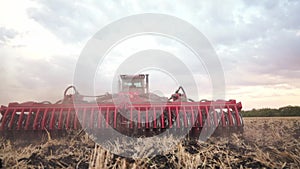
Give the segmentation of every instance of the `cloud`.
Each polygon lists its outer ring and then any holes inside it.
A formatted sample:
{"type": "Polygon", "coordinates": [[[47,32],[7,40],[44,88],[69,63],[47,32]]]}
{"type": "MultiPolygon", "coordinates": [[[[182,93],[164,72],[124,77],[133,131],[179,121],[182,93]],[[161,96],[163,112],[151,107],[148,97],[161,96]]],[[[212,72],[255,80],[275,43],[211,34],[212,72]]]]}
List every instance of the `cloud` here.
{"type": "Polygon", "coordinates": [[[12,29],[8,29],[4,27],[0,27],[0,48],[3,44],[4,45],[10,40],[14,38],[18,35],[17,31],[16,31],[12,29]]]}
{"type": "MultiPolygon", "coordinates": [[[[230,1],[220,6],[218,1],[190,1],[186,3],[181,2],[165,1],[159,3],[151,1],[90,1],[85,3],[78,1],[36,1],[34,5],[25,5],[18,13],[18,20],[7,20],[0,28],[0,50],[2,62],[0,64],[0,78],[2,82],[0,92],[8,98],[0,101],[2,103],[20,98],[25,102],[29,97],[42,98],[51,89],[56,90],[47,95],[51,98],[58,98],[52,93],[59,93],[67,84],[72,83],[73,72],[76,64],[76,58],[80,55],[79,51],[87,40],[102,27],[120,18],[135,14],[152,12],[172,15],[190,23],[199,29],[209,40],[217,51],[224,70],[228,92],[228,97],[239,97],[239,93],[243,100],[253,106],[260,104],[261,100],[257,101],[251,101],[257,96],[270,98],[277,89],[282,93],[277,100],[272,100],[278,103],[290,95],[291,91],[300,92],[295,88],[300,87],[300,47],[300,38],[299,34],[300,26],[300,1],[262,1],[258,0],[250,1],[230,1]],[[21,49],[7,48],[3,46],[9,42],[14,46],[23,45],[21,49]],[[8,92],[18,91],[17,96],[11,96],[8,92]],[[26,39],[18,36],[19,31],[23,33],[26,39]],[[12,25],[24,25],[24,29],[17,26],[12,25]],[[40,55],[35,58],[31,55],[40,55]],[[268,92],[263,92],[266,87],[268,92]],[[38,94],[35,89],[43,94],[38,94]],[[46,41],[42,38],[44,34],[46,41]]],[[[197,65],[186,51],[181,49],[179,45],[167,40],[152,41],[162,46],[167,51],[173,52],[183,57],[178,57],[189,65],[192,72],[197,72],[197,65]]],[[[129,44],[115,52],[107,67],[115,67],[120,57],[114,57],[118,55],[130,56],[129,44]]],[[[199,85],[207,87],[209,79],[201,77],[197,74],[199,85]]],[[[13,13],[9,13],[9,18],[14,18],[13,13]]],[[[139,43],[135,46],[143,47],[143,43],[139,43]]],[[[299,96],[293,96],[294,100],[299,100],[299,96]]]]}
{"type": "Polygon", "coordinates": [[[95,33],[95,29],[97,21],[97,18],[101,18],[106,17],[99,11],[95,12],[92,6],[84,5],[83,3],[79,3],[71,1],[40,1],[40,7],[32,7],[27,10],[29,17],[33,19],[44,27],[52,32],[58,37],[65,42],[70,43],[79,42],[88,38],[95,33]]]}
{"type": "Polygon", "coordinates": [[[65,43],[71,43],[84,41],[90,38],[102,27],[108,24],[114,20],[122,17],[129,14],[131,10],[131,5],[127,5],[116,1],[94,1],[84,2],[67,0],[65,1],[56,0],[52,1],[43,0],[38,2],[39,6],[32,7],[27,9],[27,13],[30,18],[34,20],[38,23],[42,25],[45,29],[49,30],[53,33],[65,43]]]}
{"type": "Polygon", "coordinates": [[[300,19],[296,13],[300,8],[300,4],[298,1],[294,2],[285,2],[281,1],[277,3],[276,2],[269,4],[263,1],[248,1],[244,4],[240,4],[239,10],[233,10],[235,21],[235,26],[226,26],[220,32],[214,31],[211,32],[216,32],[215,38],[213,38],[213,42],[224,66],[227,81],[229,85],[235,85],[252,86],[272,84],[282,84],[286,82],[290,83],[294,86],[300,86],[299,82],[300,62],[300,52],[299,47],[300,43],[300,39],[297,33],[299,31],[300,23],[296,21],[300,19]]]}
{"type": "Polygon", "coordinates": [[[300,56],[299,58],[300,51],[299,47],[300,41],[299,37],[295,36],[295,32],[282,30],[283,31],[270,32],[268,37],[239,45],[236,46],[237,50],[230,53],[232,54],[231,59],[236,58],[236,63],[235,67],[238,67],[244,70],[252,73],[263,74],[268,74],[279,75],[285,77],[290,77],[299,78],[299,74],[293,74],[293,72],[300,72],[300,56]]]}
{"type": "Polygon", "coordinates": [[[35,101],[49,100],[53,102],[63,97],[62,96],[63,90],[70,84],[72,83],[73,73],[75,67],[76,59],[73,57],[67,56],[57,56],[47,59],[33,59],[22,57],[6,59],[6,64],[14,65],[12,70],[7,67],[3,67],[4,72],[2,72],[6,74],[1,74],[0,78],[3,83],[0,87],[0,93],[6,97],[1,97],[0,100],[1,102],[9,100],[10,101],[16,101],[37,100],[35,101]]]}

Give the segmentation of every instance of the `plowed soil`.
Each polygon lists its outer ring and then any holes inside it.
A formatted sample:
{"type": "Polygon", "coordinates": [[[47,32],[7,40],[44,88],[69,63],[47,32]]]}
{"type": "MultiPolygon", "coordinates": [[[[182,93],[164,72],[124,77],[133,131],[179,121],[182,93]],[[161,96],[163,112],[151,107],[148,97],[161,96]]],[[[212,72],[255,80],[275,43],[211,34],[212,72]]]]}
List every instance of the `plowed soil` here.
{"type": "MultiPolygon", "coordinates": [[[[96,144],[82,132],[69,133],[69,136],[54,139],[50,134],[43,140],[33,142],[29,142],[25,140],[9,140],[2,138],[0,145],[0,168],[298,168],[300,165],[300,117],[286,118],[261,118],[244,118],[245,126],[243,134],[233,134],[229,137],[215,137],[211,138],[205,142],[201,142],[193,140],[188,140],[182,141],[171,149],[164,152],[163,154],[150,156],[143,158],[138,158],[137,154],[143,152],[143,148],[149,144],[141,139],[140,142],[132,143],[122,143],[122,140],[114,144],[134,144],[132,151],[132,158],[127,158],[112,154],[96,144]]],[[[152,141],[157,142],[163,146],[166,143],[172,143],[172,137],[152,141]]],[[[119,148],[116,152],[121,152],[123,148],[119,148]]]]}

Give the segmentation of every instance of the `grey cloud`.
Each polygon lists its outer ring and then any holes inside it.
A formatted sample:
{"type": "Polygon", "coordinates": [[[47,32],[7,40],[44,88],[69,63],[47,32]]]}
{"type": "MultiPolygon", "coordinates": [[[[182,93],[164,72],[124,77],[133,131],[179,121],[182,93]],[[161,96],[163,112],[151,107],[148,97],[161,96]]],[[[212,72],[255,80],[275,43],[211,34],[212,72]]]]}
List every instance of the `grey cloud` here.
{"type": "Polygon", "coordinates": [[[220,56],[225,72],[225,76],[228,86],[248,86],[267,85],[288,84],[292,86],[299,87],[300,85],[300,51],[299,47],[300,43],[300,38],[295,35],[295,32],[281,31],[270,32],[266,38],[232,46],[227,46],[228,53],[224,56],[220,56]],[[236,49],[230,51],[231,47],[236,49]]]}
{"type": "MultiPolygon", "coordinates": [[[[72,57],[58,56],[54,59],[55,58],[43,59],[32,59],[25,57],[18,57],[4,57],[0,65],[1,74],[0,75],[1,82],[0,89],[1,96],[0,101],[1,104],[7,104],[7,102],[12,102],[17,101],[22,102],[31,100],[35,100],[40,101],[47,100],[56,101],[62,97],[62,93],[64,89],[68,84],[72,84],[73,73],[74,67],[76,60],[72,57]]],[[[3,54],[3,51],[0,52],[3,54]]]]}
{"type": "Polygon", "coordinates": [[[47,29],[53,33],[59,38],[65,42],[79,42],[88,38],[94,34],[97,29],[97,23],[99,23],[99,18],[105,20],[105,15],[98,11],[94,11],[92,7],[88,7],[88,5],[80,4],[79,2],[69,1],[41,1],[41,8],[31,8],[27,10],[28,15],[47,29]]]}
{"type": "Polygon", "coordinates": [[[257,71],[263,73],[272,69],[276,70],[287,69],[297,69],[299,61],[297,56],[299,52],[298,48],[299,40],[291,35],[281,33],[287,29],[299,29],[300,24],[298,21],[300,19],[297,13],[300,9],[300,5],[299,1],[239,1],[220,6],[213,2],[202,1],[179,5],[174,5],[174,3],[161,3],[158,5],[150,1],[142,3],[134,2],[127,2],[117,3],[113,1],[109,2],[91,2],[86,5],[78,2],[56,1],[41,1],[42,7],[28,10],[29,15],[52,32],[62,39],[69,42],[82,40],[93,34],[100,20],[108,21],[106,19],[114,20],[121,16],[132,14],[136,12],[148,12],[146,11],[166,13],[177,15],[195,25],[217,46],[224,45],[229,49],[237,48],[238,52],[231,52],[232,56],[220,56],[225,64],[225,70],[227,65],[231,69],[242,63],[248,64],[245,66],[251,71],[257,71]],[[287,58],[285,62],[281,62],[283,54],[287,58]],[[259,48],[254,48],[253,45],[262,44],[259,48]],[[249,63],[255,65],[251,68],[247,67],[249,63]],[[244,18],[249,19],[250,23],[245,22],[244,18]],[[180,15],[180,12],[185,12],[187,15],[180,15]],[[86,7],[94,4],[94,8],[86,7]],[[256,59],[252,56],[260,56],[256,59]]]}
{"type": "Polygon", "coordinates": [[[38,2],[40,7],[31,8],[27,10],[27,14],[37,22],[49,30],[59,38],[63,41],[69,43],[80,42],[86,40],[95,34],[99,29],[113,21],[120,18],[134,13],[134,2],[130,2],[128,3],[124,2],[112,1],[94,1],[84,2],[67,0],[65,1],[55,0],[51,1],[43,0],[38,2]]]}
{"type": "Polygon", "coordinates": [[[87,38],[103,26],[112,21],[131,14],[147,12],[158,12],[178,16],[182,19],[185,19],[195,25],[211,39],[219,44],[226,44],[239,43],[265,36],[266,32],[274,29],[291,28],[295,28],[299,27],[299,17],[298,13],[300,3],[296,2],[292,2],[258,1],[249,2],[237,1],[220,6],[215,2],[200,1],[177,5],[165,2],[158,4],[151,1],[144,1],[143,3],[135,2],[126,2],[118,3],[113,1],[105,2],[98,1],[85,3],[62,1],[41,1],[42,8],[32,8],[28,10],[28,14],[39,23],[59,37],[67,42],[79,41],[87,38]],[[245,23],[243,19],[246,17],[253,23],[245,23]],[[261,14],[256,17],[255,13],[261,14]]]}
{"type": "Polygon", "coordinates": [[[278,4],[278,0],[268,1],[270,0],[254,0],[250,1],[246,0],[243,0],[244,3],[249,6],[263,6],[263,7],[268,9],[272,9],[278,4]]]}
{"type": "Polygon", "coordinates": [[[12,39],[18,35],[17,31],[13,30],[14,29],[9,29],[4,27],[0,27],[0,46],[6,44],[8,40],[9,41],[11,39],[12,39]]]}
{"type": "MultiPolygon", "coordinates": [[[[292,32],[281,31],[283,32],[276,32],[267,39],[263,41],[263,43],[257,48],[252,48],[252,55],[259,56],[256,58],[250,57],[248,58],[252,58],[252,65],[257,65],[265,69],[265,72],[273,72],[275,73],[280,70],[286,70],[295,71],[300,70],[300,47],[299,49],[300,42],[300,38],[294,35],[296,34],[292,32]]],[[[255,71],[256,67],[252,70],[255,71]]]]}
{"type": "MultiPolygon", "coordinates": [[[[202,1],[190,1],[189,3],[173,2],[170,3],[166,1],[159,4],[149,1],[138,2],[134,1],[127,2],[107,1],[99,1],[82,3],[78,1],[43,1],[38,1],[41,7],[31,8],[27,11],[29,16],[63,41],[69,43],[75,43],[84,41],[90,37],[103,26],[117,19],[133,14],[148,12],[155,12],[173,15],[185,20],[196,26],[200,31],[204,33],[217,49],[224,48],[220,54],[220,58],[225,71],[227,84],[233,86],[275,85],[277,84],[288,83],[295,86],[300,86],[299,78],[300,74],[300,37],[295,35],[300,28],[300,15],[298,14],[300,10],[300,1],[231,1],[224,5],[219,5],[218,2],[202,1]]],[[[58,93],[68,84],[72,82],[73,71],[76,61],[66,57],[57,56],[57,59],[41,60],[20,59],[16,67],[17,72],[13,76],[18,82],[12,84],[24,86],[34,92],[34,87],[45,86],[56,88],[58,93]]],[[[0,46],[2,41],[14,38],[18,33],[4,28],[0,28],[0,46]]],[[[173,45],[169,43],[163,45],[173,45]]]]}
{"type": "Polygon", "coordinates": [[[1,98],[0,101],[2,104],[5,103],[15,101],[23,102],[31,100],[41,101],[45,100],[49,100],[53,102],[58,100],[62,98],[62,94],[64,89],[70,84],[72,84],[73,76],[73,72],[76,60],[73,56],[57,56],[52,58],[46,59],[31,59],[24,57],[12,58],[8,58],[7,62],[15,64],[10,66],[7,65],[3,68],[9,73],[1,76],[0,75],[0,79],[5,80],[0,87],[0,91],[5,97],[1,98]]]}
{"type": "Polygon", "coordinates": [[[257,41],[258,47],[255,47],[255,41],[252,43],[247,43],[243,45],[237,45],[238,50],[230,53],[232,55],[228,55],[222,58],[225,66],[225,71],[228,71],[231,75],[227,76],[227,80],[233,85],[261,85],[274,84],[289,83],[296,86],[300,84],[298,80],[300,77],[300,51],[299,47],[300,43],[300,38],[296,36],[294,32],[280,31],[282,32],[276,32],[270,33],[268,38],[263,39],[259,42],[257,41]],[[248,78],[253,77],[255,78],[248,78]]]}
{"type": "Polygon", "coordinates": [[[34,60],[23,58],[19,58],[19,62],[16,66],[18,73],[15,75],[20,85],[26,88],[33,89],[39,86],[53,86],[54,88],[68,84],[72,83],[73,73],[75,62],[76,61],[73,57],[57,56],[58,57],[47,59],[43,59],[34,60]]]}
{"type": "MultiPolygon", "coordinates": [[[[249,5],[239,1],[238,1],[233,4],[230,4],[226,6],[217,6],[216,4],[212,3],[213,8],[204,9],[199,11],[197,15],[197,21],[193,21],[193,24],[196,24],[198,28],[202,30],[215,44],[220,45],[220,44],[227,45],[235,45],[239,43],[243,43],[248,41],[255,40],[268,36],[268,32],[273,31],[280,31],[283,29],[299,29],[300,25],[298,11],[300,10],[300,2],[286,3],[282,2],[278,3],[274,2],[274,3],[268,1],[264,2],[263,1],[255,2],[251,1],[251,5],[253,2],[254,4],[250,6],[249,5]],[[273,6],[271,8],[265,6],[273,6]]],[[[192,11],[196,11],[197,6],[193,7],[190,7],[196,9],[192,11]]]]}

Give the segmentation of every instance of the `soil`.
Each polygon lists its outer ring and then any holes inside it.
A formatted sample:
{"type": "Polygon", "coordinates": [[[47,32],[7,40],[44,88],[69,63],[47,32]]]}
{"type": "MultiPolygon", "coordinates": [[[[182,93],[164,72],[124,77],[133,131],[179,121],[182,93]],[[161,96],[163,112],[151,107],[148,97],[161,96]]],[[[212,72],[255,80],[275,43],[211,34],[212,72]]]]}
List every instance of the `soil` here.
{"type": "MultiPolygon", "coordinates": [[[[141,158],[137,154],[143,152],[150,143],[146,142],[142,139],[135,143],[124,143],[121,141],[115,143],[118,145],[134,145],[132,151],[132,157],[128,158],[113,154],[94,142],[85,134],[81,131],[74,132],[70,132],[67,136],[55,138],[49,134],[44,139],[34,142],[22,139],[22,140],[1,139],[0,146],[0,168],[298,168],[300,164],[300,117],[286,118],[244,118],[245,125],[243,134],[232,134],[227,137],[213,137],[204,142],[196,140],[183,140],[161,154],[154,154],[141,158]]],[[[152,142],[163,146],[174,142],[173,137],[157,140],[153,139],[152,142]]],[[[122,152],[122,148],[118,147],[114,152],[122,152]]]]}

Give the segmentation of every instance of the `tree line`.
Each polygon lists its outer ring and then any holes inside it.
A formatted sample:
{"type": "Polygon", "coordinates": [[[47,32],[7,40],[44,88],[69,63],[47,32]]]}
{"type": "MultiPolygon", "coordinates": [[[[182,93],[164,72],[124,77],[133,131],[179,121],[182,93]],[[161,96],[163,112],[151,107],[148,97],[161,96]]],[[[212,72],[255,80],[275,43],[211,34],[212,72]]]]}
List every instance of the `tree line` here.
{"type": "Polygon", "coordinates": [[[268,108],[256,109],[249,110],[245,111],[241,111],[242,115],[245,117],[271,117],[294,116],[300,116],[300,106],[284,106],[286,107],[281,107],[277,109],[268,108]]]}

